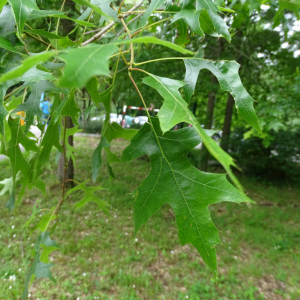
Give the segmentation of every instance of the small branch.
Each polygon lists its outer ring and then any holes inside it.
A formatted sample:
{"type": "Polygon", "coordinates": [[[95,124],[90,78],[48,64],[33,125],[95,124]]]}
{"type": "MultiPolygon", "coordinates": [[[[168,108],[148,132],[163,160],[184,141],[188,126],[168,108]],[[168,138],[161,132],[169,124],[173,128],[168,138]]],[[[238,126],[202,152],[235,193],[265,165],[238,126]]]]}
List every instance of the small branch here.
{"type": "Polygon", "coordinates": [[[63,202],[65,190],[66,184],[66,179],[67,165],[66,147],[66,134],[67,122],[67,118],[65,115],[64,120],[64,125],[63,142],[63,149],[64,167],[64,174],[62,187],[62,191],[61,200],[59,201],[57,209],[55,210],[55,214],[59,214],[58,213],[61,208],[63,202]]]}
{"type": "Polygon", "coordinates": [[[22,87],[24,86],[22,85],[18,87],[14,90],[8,94],[4,97],[4,101],[5,101],[13,94],[17,91],[22,87]]]}
{"type": "MultiPolygon", "coordinates": [[[[127,23],[127,26],[134,22],[135,21],[140,17],[143,15],[141,14],[135,17],[127,23]]],[[[118,37],[119,39],[119,37],[121,34],[121,33],[126,29],[122,28],[114,39],[115,41],[118,37]]]]}
{"type": "MultiPolygon", "coordinates": [[[[175,14],[178,12],[174,11],[169,11],[159,10],[155,10],[157,11],[153,11],[152,14],[155,13],[171,14],[175,14]]],[[[130,10],[130,11],[122,13],[123,12],[119,13],[122,15],[123,13],[124,15],[127,14],[145,13],[147,11],[136,11],[130,10]]]]}
{"type": "Polygon", "coordinates": [[[118,10],[118,14],[122,13],[121,12],[121,9],[125,1],[126,0],[122,0],[121,4],[120,5],[118,10]]]}
{"type": "MultiPolygon", "coordinates": [[[[130,64],[130,68],[128,69],[131,69],[133,64],[134,64],[134,52],[133,43],[130,43],[131,57],[130,64]]],[[[123,25],[125,30],[128,34],[129,38],[132,39],[132,37],[131,33],[124,20],[123,19],[122,17],[121,19],[122,25],[123,25]]],[[[126,64],[126,60],[125,58],[125,62],[126,64]]],[[[124,56],[123,57],[124,59],[124,56]]]]}
{"type": "MultiPolygon", "coordinates": [[[[151,119],[148,108],[147,107],[142,95],[135,82],[132,76],[131,75],[130,71],[129,73],[129,77],[131,80],[141,99],[147,114],[149,121],[152,125],[151,119]]],[[[138,70],[140,69],[135,69],[138,70]]]]}
{"type": "MultiPolygon", "coordinates": [[[[93,36],[93,37],[81,44],[81,46],[84,46],[94,41],[99,39],[111,28],[115,25],[115,22],[113,22],[106,26],[107,27],[102,28],[102,30],[93,36]]],[[[136,5],[132,7],[132,9],[128,11],[128,12],[123,15],[123,18],[125,18],[129,16],[131,11],[132,11],[139,7],[143,4],[143,0],[142,0],[136,4],[136,5]]]]}
{"type": "Polygon", "coordinates": [[[163,22],[166,21],[167,21],[173,18],[173,16],[168,18],[167,18],[151,24],[137,31],[133,34],[132,33],[132,37],[133,37],[140,32],[145,29],[153,26],[163,22]]]}
{"type": "Polygon", "coordinates": [[[24,32],[25,34],[40,42],[45,45],[52,48],[52,49],[56,49],[50,44],[49,44],[43,40],[38,38],[38,37],[35,36],[27,32],[24,32]]]}
{"type": "MultiPolygon", "coordinates": [[[[58,30],[60,22],[60,18],[58,18],[57,23],[57,24],[56,28],[55,33],[58,34],[58,30]]],[[[66,0],[64,0],[60,9],[61,13],[63,9],[65,4],[66,0]]]]}

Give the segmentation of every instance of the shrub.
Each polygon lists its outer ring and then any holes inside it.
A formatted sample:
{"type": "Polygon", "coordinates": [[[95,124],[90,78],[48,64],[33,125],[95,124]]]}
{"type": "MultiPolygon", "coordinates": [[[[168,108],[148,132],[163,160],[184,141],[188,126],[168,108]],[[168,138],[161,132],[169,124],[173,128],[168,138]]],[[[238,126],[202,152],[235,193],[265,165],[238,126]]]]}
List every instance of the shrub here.
{"type": "Polygon", "coordinates": [[[294,132],[281,130],[281,131],[271,133],[273,138],[269,146],[265,147],[263,144],[263,140],[257,137],[252,137],[245,140],[243,139],[244,129],[238,128],[232,133],[230,143],[230,154],[237,160],[238,164],[244,171],[246,175],[257,177],[259,179],[276,180],[274,181],[285,180],[291,183],[296,182],[300,175],[300,150],[299,146],[300,130],[294,132]]]}

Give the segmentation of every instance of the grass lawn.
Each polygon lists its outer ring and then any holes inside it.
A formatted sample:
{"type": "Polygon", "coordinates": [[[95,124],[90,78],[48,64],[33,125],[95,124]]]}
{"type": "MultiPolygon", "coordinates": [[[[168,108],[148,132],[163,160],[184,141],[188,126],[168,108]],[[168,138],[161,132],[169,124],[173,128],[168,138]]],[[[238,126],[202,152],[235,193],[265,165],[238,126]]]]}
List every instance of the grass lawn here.
{"type": "MultiPolygon", "coordinates": [[[[229,203],[222,203],[210,207],[213,221],[219,230],[222,243],[217,246],[219,273],[218,283],[214,282],[212,275],[193,246],[189,245],[181,246],[178,236],[173,212],[167,204],[152,217],[148,223],[134,236],[132,219],[133,201],[131,193],[142,181],[149,171],[150,165],[146,156],[133,162],[113,165],[117,180],[109,182],[106,167],[102,168],[97,184],[109,189],[98,192],[112,207],[110,217],[96,210],[96,204],[90,203],[76,212],[72,205],[84,194],[80,192],[71,194],[63,205],[56,230],[52,236],[62,249],[51,254],[51,260],[54,264],[52,271],[57,283],[42,279],[34,281],[30,289],[30,299],[40,300],[77,299],[201,299],[217,300],[221,299],[258,300],[300,299],[300,213],[299,190],[266,185],[240,178],[250,197],[258,203],[251,208],[229,203]]],[[[31,234],[31,230],[38,221],[39,216],[34,220],[28,231],[22,231],[21,227],[29,217],[37,200],[41,199],[43,208],[50,208],[59,202],[61,191],[56,179],[55,151],[51,159],[52,170],[48,168],[43,176],[46,181],[48,195],[46,198],[35,189],[26,193],[10,217],[5,205],[9,194],[0,197],[1,208],[0,215],[0,299],[11,300],[20,298],[26,273],[32,260],[31,252],[37,236],[37,231],[31,234]]],[[[98,142],[96,138],[75,137],[75,147],[78,151],[76,155],[76,180],[81,182],[91,177],[90,157],[98,142]]],[[[1,173],[0,180],[11,176],[8,160],[0,162],[1,173]]],[[[113,150],[120,154],[127,143],[118,139],[113,145],[113,150]]]]}

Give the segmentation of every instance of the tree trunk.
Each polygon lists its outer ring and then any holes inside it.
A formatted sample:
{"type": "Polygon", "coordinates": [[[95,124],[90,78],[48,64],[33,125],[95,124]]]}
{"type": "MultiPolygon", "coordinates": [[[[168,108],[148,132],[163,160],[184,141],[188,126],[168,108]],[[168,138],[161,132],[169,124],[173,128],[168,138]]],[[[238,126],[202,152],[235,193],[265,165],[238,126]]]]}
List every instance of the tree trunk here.
{"type": "MultiPolygon", "coordinates": [[[[214,86],[210,92],[209,91],[208,98],[207,107],[205,123],[205,129],[210,129],[212,128],[213,116],[215,104],[216,94],[215,88],[214,86]]],[[[206,172],[208,168],[209,153],[207,149],[202,142],[202,147],[200,153],[199,169],[206,172]]],[[[217,78],[213,75],[211,75],[211,83],[215,86],[217,82],[217,78]]]]}
{"type": "Polygon", "coordinates": [[[230,133],[232,118],[234,102],[234,100],[231,94],[229,92],[226,106],[225,117],[223,127],[223,129],[221,141],[220,145],[223,150],[227,152],[228,152],[230,139],[230,133]]]}
{"type": "MultiPolygon", "coordinates": [[[[62,153],[58,162],[57,176],[59,181],[63,184],[64,176],[64,166],[65,168],[64,156],[62,153]]],[[[61,19],[61,29],[64,35],[66,35],[74,28],[74,24],[71,20],[67,19],[61,19]]],[[[66,180],[70,179],[74,179],[74,166],[73,161],[70,157],[70,159],[67,163],[66,176],[66,180]]],[[[64,7],[65,12],[66,11],[75,11],[75,2],[74,2],[70,0],[66,0],[64,7]]],[[[66,128],[72,128],[73,124],[72,120],[70,116],[66,117],[67,124],[66,128]]],[[[67,181],[65,186],[73,187],[74,183],[73,181],[67,181]]],[[[73,136],[69,136],[68,141],[71,146],[73,146],[73,136]]],[[[71,34],[75,36],[75,33],[71,34]]],[[[64,119],[63,122],[64,124],[64,119]]]]}
{"type": "MultiPolygon", "coordinates": [[[[62,153],[58,162],[57,176],[60,183],[63,183],[64,179],[64,169],[65,167],[64,156],[62,153]]],[[[71,158],[65,163],[67,163],[66,176],[65,180],[72,179],[73,181],[74,177],[74,164],[72,158],[71,158]]],[[[73,123],[71,117],[69,116],[66,117],[67,123],[67,129],[73,127],[73,123]]],[[[73,135],[70,135],[68,138],[68,142],[72,147],[73,145],[73,135]]],[[[67,181],[65,186],[72,187],[74,186],[74,182],[72,181],[67,181]]]]}

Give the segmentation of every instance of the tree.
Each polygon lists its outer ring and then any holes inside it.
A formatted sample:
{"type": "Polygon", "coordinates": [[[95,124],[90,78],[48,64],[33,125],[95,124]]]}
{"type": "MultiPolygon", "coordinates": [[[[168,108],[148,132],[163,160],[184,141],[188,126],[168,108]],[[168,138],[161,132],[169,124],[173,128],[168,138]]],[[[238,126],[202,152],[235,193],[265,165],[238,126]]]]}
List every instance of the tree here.
{"type": "MultiPolygon", "coordinates": [[[[86,88],[96,106],[103,105],[106,110],[106,117],[99,143],[92,156],[92,182],[96,182],[102,160],[102,149],[106,152],[109,175],[115,177],[111,165],[120,159],[110,151],[110,142],[117,138],[123,138],[130,141],[130,145],[123,151],[121,162],[126,162],[147,153],[151,159],[151,170],[148,176],[135,192],[134,216],[136,232],[164,202],[168,202],[175,213],[181,244],[192,243],[216,278],[217,274],[216,246],[219,242],[218,232],[210,217],[208,205],[223,201],[240,202],[251,202],[231,169],[236,166],[232,158],[218,146],[210,136],[212,132],[203,128],[188,107],[196,85],[199,72],[204,69],[210,71],[218,80],[223,91],[231,93],[239,113],[252,128],[260,134],[261,128],[253,106],[253,99],[246,91],[239,76],[239,65],[234,61],[225,60],[215,61],[199,57],[198,45],[190,44],[184,47],[188,42],[188,35],[199,41],[209,34],[215,37],[223,36],[229,43],[232,39],[229,27],[221,16],[222,12],[229,17],[233,11],[225,6],[223,1],[175,1],[165,7],[163,0],[152,0],[148,6],[141,1],[134,3],[122,1],[117,7],[114,2],[73,0],[69,3],[71,12],[67,15],[63,10],[65,1],[59,9],[56,1],[40,5],[51,6],[49,10],[40,8],[34,0],[18,1],[1,1],[0,38],[0,47],[4,49],[1,59],[3,73],[0,78],[0,117],[1,153],[7,155],[12,164],[12,177],[8,180],[10,195],[7,206],[11,212],[15,205],[15,195],[18,191],[20,199],[25,191],[34,187],[44,191],[46,186],[40,177],[49,160],[51,149],[55,148],[63,154],[65,167],[70,158],[75,159],[74,150],[68,138],[78,131],[78,118],[80,110],[75,100],[77,92],[86,88]],[[124,86],[130,83],[136,97],[147,111],[149,121],[139,131],[132,129],[127,130],[115,123],[110,124],[111,101],[119,79],[124,86]],[[233,184],[228,181],[226,175],[201,172],[190,165],[187,155],[201,141],[211,155],[224,167],[233,184]],[[180,61],[185,64],[186,72],[184,81],[168,78],[168,68],[161,75],[154,71],[162,61],[180,61]],[[41,125],[39,103],[40,95],[45,92],[52,96],[51,120],[46,129],[41,125]],[[159,96],[163,103],[156,117],[150,116],[146,103],[152,103],[151,95],[159,96]],[[30,138],[29,128],[35,122],[44,130],[40,144],[30,138]],[[64,20],[72,20],[73,28],[67,22],[68,33],[60,33],[59,29],[64,20]],[[35,153],[29,159],[25,159],[18,144],[35,153]],[[176,131],[171,130],[175,125],[184,122],[192,126],[176,131]],[[121,59],[129,74],[119,78],[121,59]],[[16,113],[21,111],[26,113],[24,127],[16,113]],[[70,118],[76,127],[68,128],[67,123],[70,118]],[[168,50],[155,54],[155,47],[168,50]],[[172,24],[170,30],[162,24],[172,24]],[[137,81],[142,77],[142,88],[137,81]],[[178,44],[172,43],[175,37],[178,44]],[[16,189],[21,183],[21,190],[16,189]]],[[[50,252],[57,249],[57,244],[50,237],[55,228],[53,221],[61,212],[64,201],[68,195],[79,190],[86,192],[84,198],[75,204],[76,210],[90,202],[94,202],[102,211],[107,212],[108,203],[93,194],[102,187],[88,186],[86,181],[66,191],[66,172],[64,172],[61,198],[55,207],[39,221],[36,227],[41,231],[34,248],[34,259],[26,278],[23,300],[27,297],[29,284],[33,278],[45,277],[53,280],[48,259],[50,252]]],[[[26,226],[33,220],[39,209],[34,206],[33,213],[26,226]]],[[[129,93],[119,89],[119,93],[129,93]]]]}

